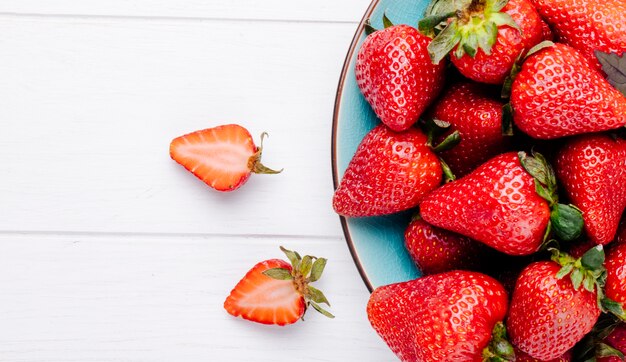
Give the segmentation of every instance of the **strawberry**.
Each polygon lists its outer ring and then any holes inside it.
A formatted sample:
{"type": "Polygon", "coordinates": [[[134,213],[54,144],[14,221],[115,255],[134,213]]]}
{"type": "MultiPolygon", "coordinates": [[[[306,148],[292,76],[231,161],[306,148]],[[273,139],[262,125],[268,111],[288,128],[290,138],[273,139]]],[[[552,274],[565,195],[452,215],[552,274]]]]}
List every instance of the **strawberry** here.
{"type": "Polygon", "coordinates": [[[370,131],[361,142],[343,177],[339,186],[336,190],[333,199],[333,207],[338,214],[351,217],[359,217],[385,215],[413,208],[420,202],[424,195],[439,185],[442,179],[442,169],[438,158],[427,145],[427,137],[420,131],[414,128],[401,133],[394,132],[383,125],[379,125],[370,131]]]}
{"type": "Polygon", "coordinates": [[[579,136],[569,141],[559,152],[556,161],[556,172],[570,200],[582,210],[585,223],[585,228],[590,240],[598,244],[606,244],[613,240],[622,214],[626,206],[626,166],[626,140],[613,138],[607,135],[597,134],[579,136]]]}
{"type": "Polygon", "coordinates": [[[468,362],[481,361],[485,358],[501,358],[492,360],[505,361],[514,360],[513,349],[505,340],[506,332],[502,323],[507,310],[508,299],[503,287],[495,280],[481,273],[462,271],[452,271],[406,282],[379,287],[372,294],[367,306],[368,317],[373,327],[400,360],[413,362],[442,361],[468,362]]]}
{"type": "Polygon", "coordinates": [[[385,18],[386,29],[372,32],[364,41],[358,53],[356,63],[356,76],[357,84],[366,99],[382,122],[395,131],[402,131],[407,129],[417,122],[422,113],[438,95],[443,86],[446,66],[444,62],[433,64],[430,60],[427,49],[430,39],[411,27],[406,25],[392,26],[387,18],[385,18]]]}
{"type": "Polygon", "coordinates": [[[534,358],[520,350],[516,348],[515,349],[516,362],[568,362],[572,361],[572,352],[570,351],[567,352],[561,356],[555,358],[548,361],[539,360],[535,358],[534,358]]]}
{"type": "Polygon", "coordinates": [[[544,23],[532,5],[528,0],[493,1],[480,0],[464,1],[434,0],[426,13],[427,17],[420,22],[420,30],[428,33],[434,27],[445,27],[434,39],[428,48],[434,63],[438,62],[452,51],[451,61],[464,76],[481,83],[502,84],[519,56],[543,40],[544,36],[544,23]]]}
{"type": "Polygon", "coordinates": [[[594,54],[594,50],[621,54],[626,51],[626,3],[622,0],[530,0],[541,15],[553,28],[560,42],[567,44],[580,51],[584,58],[598,70],[602,69],[594,54]]]}
{"type": "Polygon", "coordinates": [[[405,232],[405,245],[409,253],[421,272],[425,275],[435,274],[458,269],[471,269],[475,270],[480,267],[485,255],[488,251],[484,245],[468,238],[430,225],[424,221],[421,217],[417,216],[411,222],[405,232]]]}
{"type": "Polygon", "coordinates": [[[275,174],[281,172],[272,170],[261,164],[262,145],[265,132],[261,137],[261,147],[256,147],[250,134],[244,127],[234,124],[229,124],[194,132],[175,138],[170,145],[170,157],[183,166],[208,185],[216,190],[226,192],[235,190],[244,184],[249,178],[251,173],[268,174],[275,174]]]}
{"type": "Polygon", "coordinates": [[[543,361],[557,358],[571,349],[591,331],[600,315],[601,311],[598,305],[598,292],[601,286],[600,281],[603,272],[604,254],[600,246],[589,251],[582,258],[577,259],[553,249],[552,261],[542,261],[531,264],[524,270],[518,279],[512,298],[507,323],[513,344],[522,351],[535,358],[543,361]]]}
{"type": "Polygon", "coordinates": [[[421,215],[428,223],[466,236],[484,243],[497,250],[510,255],[528,255],[537,252],[551,228],[563,239],[572,240],[578,237],[582,229],[582,218],[576,208],[558,203],[556,188],[556,180],[550,167],[541,155],[527,156],[524,152],[499,155],[479,167],[467,176],[438,188],[425,197],[420,206],[421,215]]]}
{"type": "Polygon", "coordinates": [[[529,56],[523,63],[521,70],[515,77],[511,91],[511,102],[515,124],[524,132],[536,139],[551,139],[585,133],[616,129],[626,125],[626,98],[608,83],[601,73],[591,67],[582,55],[568,45],[554,44],[553,46],[544,48],[529,56]]]}
{"type": "Polygon", "coordinates": [[[613,350],[611,352],[615,353],[614,349],[615,350],[620,351],[617,354],[609,357],[601,357],[596,360],[599,362],[619,362],[623,361],[623,358],[618,357],[620,352],[622,356],[626,353],[626,324],[619,324],[607,338],[603,341],[605,346],[610,346],[613,350]]]}
{"type": "Polygon", "coordinates": [[[624,313],[624,309],[626,309],[626,243],[622,243],[616,245],[608,251],[605,265],[607,272],[605,291],[606,296],[613,301],[622,305],[621,311],[618,309],[616,314],[626,321],[626,313],[624,313]]]}
{"type": "Polygon", "coordinates": [[[443,136],[447,136],[455,131],[459,131],[461,142],[453,148],[440,154],[449,166],[455,176],[460,177],[465,175],[489,159],[505,151],[507,147],[508,140],[502,133],[503,102],[494,98],[485,90],[484,86],[474,83],[464,82],[452,86],[433,106],[432,116],[451,125],[450,129],[443,136]]]}
{"type": "Polygon", "coordinates": [[[320,278],[326,264],[327,259],[308,256],[301,257],[298,253],[280,247],[292,263],[291,264],[279,259],[266,260],[255,265],[241,280],[231,292],[224,302],[224,308],[231,315],[262,324],[274,324],[282,326],[294,323],[301,319],[309,306],[311,306],[320,313],[330,318],[335,318],[331,314],[323,309],[319,304],[323,303],[330,305],[323,293],[309,284],[316,281],[320,278]]]}

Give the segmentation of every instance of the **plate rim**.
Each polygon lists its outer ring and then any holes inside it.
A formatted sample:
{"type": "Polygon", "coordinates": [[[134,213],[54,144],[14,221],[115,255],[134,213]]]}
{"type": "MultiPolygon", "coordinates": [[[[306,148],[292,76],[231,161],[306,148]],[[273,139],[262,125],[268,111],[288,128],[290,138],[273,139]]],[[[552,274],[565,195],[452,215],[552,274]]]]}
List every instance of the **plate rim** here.
{"type": "MultiPolygon", "coordinates": [[[[337,155],[337,140],[338,122],[344,86],[349,70],[351,60],[356,50],[359,40],[364,32],[365,27],[365,23],[370,17],[380,0],[372,0],[358,26],[345,59],[340,76],[336,94],[333,115],[331,143],[331,155],[333,186],[334,190],[337,189],[339,182],[337,155]]],[[[343,231],[344,237],[348,246],[350,253],[362,279],[370,293],[374,290],[373,286],[361,261],[351,236],[345,216],[339,216],[343,231]]]]}

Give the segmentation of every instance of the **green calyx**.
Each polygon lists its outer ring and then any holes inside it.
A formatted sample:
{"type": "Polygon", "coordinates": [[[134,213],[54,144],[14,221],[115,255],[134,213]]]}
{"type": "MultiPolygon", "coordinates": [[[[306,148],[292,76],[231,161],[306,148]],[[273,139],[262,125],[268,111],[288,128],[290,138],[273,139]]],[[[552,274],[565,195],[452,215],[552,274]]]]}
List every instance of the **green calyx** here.
{"type": "Polygon", "coordinates": [[[557,183],[554,171],[544,156],[539,153],[533,151],[531,156],[522,151],[518,153],[521,164],[524,168],[535,179],[535,189],[536,193],[547,201],[551,211],[549,224],[544,239],[546,241],[552,232],[560,239],[566,241],[571,241],[577,239],[582,234],[584,223],[581,211],[573,205],[567,205],[558,203],[557,183]]]}
{"type": "MultiPolygon", "coordinates": [[[[562,266],[556,275],[557,279],[562,279],[569,276],[575,290],[579,290],[582,286],[586,290],[592,293],[597,292],[600,297],[606,280],[606,270],[604,266],[605,254],[602,246],[599,245],[586,252],[582,257],[577,259],[566,253],[562,252],[555,248],[548,249],[552,254],[551,260],[562,266]]],[[[599,304],[602,301],[599,296],[599,304]]]]}
{"type": "Polygon", "coordinates": [[[484,362],[496,362],[515,361],[515,355],[514,348],[508,340],[506,328],[503,322],[498,322],[495,326],[492,332],[492,338],[488,346],[483,351],[482,356],[484,362]]]}
{"type": "Polygon", "coordinates": [[[520,28],[510,15],[502,11],[509,0],[434,0],[427,10],[425,18],[419,22],[418,29],[427,36],[435,36],[428,47],[432,62],[437,64],[456,47],[454,54],[458,59],[467,54],[473,58],[480,48],[488,55],[491,54],[491,50],[497,39],[499,27],[508,26],[516,29],[521,32],[520,28]]]}
{"type": "Polygon", "coordinates": [[[265,131],[261,135],[261,140],[260,145],[255,153],[248,160],[248,169],[252,172],[258,174],[275,174],[282,173],[283,169],[278,170],[274,170],[267,167],[261,163],[262,152],[263,148],[264,139],[269,136],[265,131]]]}
{"type": "MultiPolygon", "coordinates": [[[[453,148],[461,142],[461,136],[459,131],[457,130],[445,137],[443,141],[436,145],[434,145],[434,139],[440,136],[449,130],[451,126],[450,123],[433,118],[430,118],[423,122],[423,128],[428,140],[427,145],[436,153],[444,152],[453,148]]],[[[456,178],[449,166],[440,156],[439,158],[443,173],[444,179],[446,183],[456,180],[456,178]]]]}
{"type": "Polygon", "coordinates": [[[275,268],[264,271],[263,274],[274,279],[281,280],[292,280],[294,284],[295,289],[304,297],[307,309],[309,306],[328,318],[335,318],[332,314],[321,307],[321,303],[330,306],[329,301],[320,290],[309,284],[320,279],[326,265],[328,259],[306,255],[302,258],[299,253],[287,249],[281,246],[280,248],[285,254],[289,260],[292,266],[292,270],[281,268],[275,268]]]}
{"type": "MultiPolygon", "coordinates": [[[[373,27],[369,19],[365,21],[365,31],[367,35],[369,35],[379,30],[374,27],[373,27]]],[[[393,23],[387,16],[384,12],[382,20],[384,28],[385,29],[386,29],[395,25],[393,23]]]]}

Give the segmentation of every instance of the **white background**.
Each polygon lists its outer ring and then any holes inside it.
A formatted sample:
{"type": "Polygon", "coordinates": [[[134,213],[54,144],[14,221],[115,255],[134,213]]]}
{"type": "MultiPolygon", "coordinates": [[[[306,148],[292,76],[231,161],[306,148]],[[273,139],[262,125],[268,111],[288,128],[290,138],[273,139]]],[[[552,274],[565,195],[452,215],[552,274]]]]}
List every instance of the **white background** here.
{"type": "Polygon", "coordinates": [[[369,0],[184,0],[0,0],[0,361],[385,361],[395,359],[370,327],[364,309],[369,295],[350,257],[337,217],[330,207],[332,192],[330,145],[333,102],[341,67],[357,24],[368,5],[369,0]],[[319,286],[331,300],[335,321],[310,313],[306,322],[285,328],[261,326],[231,317],[221,308],[226,295],[251,266],[264,259],[280,257],[279,245],[330,259],[319,286]],[[269,131],[263,160],[270,167],[286,169],[278,176],[253,176],[243,188],[231,195],[214,192],[168,158],[169,140],[187,132],[233,122],[247,126],[254,135],[269,131]]]}

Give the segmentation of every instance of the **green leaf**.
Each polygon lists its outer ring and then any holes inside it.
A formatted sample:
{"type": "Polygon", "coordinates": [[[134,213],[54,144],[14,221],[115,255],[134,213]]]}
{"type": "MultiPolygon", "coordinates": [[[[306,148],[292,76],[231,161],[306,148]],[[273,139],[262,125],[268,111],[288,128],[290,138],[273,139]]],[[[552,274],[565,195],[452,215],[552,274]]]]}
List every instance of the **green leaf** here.
{"type": "Polygon", "coordinates": [[[625,357],[623,353],[620,351],[608,345],[603,343],[599,343],[596,347],[596,357],[600,358],[609,357],[616,357],[624,361],[625,357]]]}
{"type": "Polygon", "coordinates": [[[603,310],[603,311],[608,312],[616,316],[624,321],[625,319],[626,321],[626,312],[625,312],[622,304],[607,297],[603,297],[601,301],[601,306],[603,310]]]}
{"type": "Polygon", "coordinates": [[[513,126],[513,109],[511,103],[508,103],[503,106],[502,130],[502,132],[503,136],[512,136],[514,135],[513,126]]]}
{"type": "Polygon", "coordinates": [[[440,15],[442,14],[455,13],[468,7],[472,0],[433,0],[427,8],[425,12],[425,16],[440,15]]]}
{"type": "Polygon", "coordinates": [[[548,179],[546,167],[546,164],[542,163],[540,159],[536,157],[527,155],[526,152],[521,151],[518,154],[522,165],[526,171],[538,181],[542,184],[548,186],[548,179]]]}
{"type": "Polygon", "coordinates": [[[504,8],[507,4],[510,1],[508,0],[492,0],[493,2],[493,3],[490,7],[492,12],[498,12],[504,8]]]}
{"type": "Polygon", "coordinates": [[[385,12],[383,15],[383,25],[385,29],[389,28],[390,27],[394,26],[394,25],[387,16],[385,12]]]}
{"type": "Polygon", "coordinates": [[[314,282],[320,279],[326,265],[327,261],[327,259],[323,258],[318,258],[313,264],[311,272],[310,281],[310,282],[314,282]]]}
{"type": "Polygon", "coordinates": [[[378,31],[377,29],[373,27],[369,19],[365,22],[364,26],[366,35],[368,35],[368,36],[378,31]]]}
{"type": "Polygon", "coordinates": [[[584,222],[581,212],[575,208],[569,205],[559,204],[555,204],[551,212],[551,220],[553,229],[557,237],[565,241],[571,241],[577,239],[582,234],[584,222]]]}
{"type": "Polygon", "coordinates": [[[459,130],[455,131],[444,139],[440,144],[433,148],[433,151],[437,153],[446,151],[451,149],[458,145],[461,141],[461,137],[459,131],[457,131],[459,130]]]}
{"type": "Polygon", "coordinates": [[[626,96],[626,51],[620,57],[615,53],[606,53],[596,50],[595,53],[596,57],[601,64],[604,71],[607,75],[607,79],[611,85],[621,92],[622,94],[626,96]]]}
{"type": "Polygon", "coordinates": [[[427,48],[432,61],[434,64],[438,64],[460,41],[461,37],[458,32],[457,21],[453,20],[449,25],[431,41],[427,48]]]}
{"type": "Polygon", "coordinates": [[[466,36],[462,41],[463,47],[465,51],[469,56],[473,58],[476,55],[479,41],[478,40],[477,34],[473,32],[469,32],[466,36]]]}
{"type": "Polygon", "coordinates": [[[570,263],[563,266],[556,275],[557,280],[558,279],[562,279],[566,276],[570,274],[573,270],[574,266],[574,264],[570,263]]]}
{"type": "Polygon", "coordinates": [[[293,278],[290,271],[286,269],[282,268],[273,268],[264,271],[261,273],[271,278],[278,280],[292,280],[293,278]]]}
{"type": "Polygon", "coordinates": [[[422,34],[429,35],[433,32],[436,27],[447,19],[455,15],[455,12],[449,12],[451,13],[439,14],[433,15],[425,17],[418,22],[418,29],[422,34]]]}
{"type": "Polygon", "coordinates": [[[586,269],[593,270],[597,270],[603,267],[605,260],[605,254],[602,245],[597,246],[592,248],[585,253],[581,258],[581,263],[586,269]]]}
{"type": "Polygon", "coordinates": [[[450,127],[451,127],[451,125],[450,123],[436,118],[432,118],[431,120],[434,124],[436,126],[442,130],[440,131],[444,131],[450,127]]]}
{"type": "Polygon", "coordinates": [[[330,306],[329,302],[323,293],[318,289],[311,286],[308,286],[309,292],[308,297],[313,301],[317,303],[324,303],[330,306]]]}
{"type": "Polygon", "coordinates": [[[300,266],[299,265],[301,258],[297,252],[293,251],[287,249],[282,246],[280,246],[280,250],[286,255],[292,265],[293,268],[296,269],[300,266]]]}
{"type": "Polygon", "coordinates": [[[310,301],[309,304],[317,311],[323,315],[327,317],[332,319],[336,317],[329,312],[325,310],[319,305],[316,303],[312,301],[310,301]]]}
{"type": "Polygon", "coordinates": [[[442,168],[444,178],[444,182],[447,183],[452,182],[456,180],[456,177],[452,171],[447,163],[441,158],[439,158],[440,164],[442,168]]]}
{"type": "Polygon", "coordinates": [[[582,284],[583,278],[583,272],[579,269],[574,269],[570,275],[571,280],[574,288],[575,290],[579,290],[582,284]]]}
{"type": "Polygon", "coordinates": [[[506,13],[502,12],[494,14],[492,14],[489,19],[498,26],[508,26],[513,28],[517,30],[521,33],[522,33],[522,31],[520,27],[510,15],[506,13]]]}
{"type": "Polygon", "coordinates": [[[307,255],[305,255],[302,260],[300,264],[299,270],[302,275],[302,276],[307,277],[307,276],[311,271],[313,262],[311,256],[307,255]]]}
{"type": "Polygon", "coordinates": [[[583,285],[584,289],[592,293],[594,292],[596,284],[595,283],[595,279],[593,276],[589,275],[588,275],[584,277],[583,281],[583,285]]]}
{"type": "Polygon", "coordinates": [[[527,58],[532,55],[544,49],[555,46],[553,42],[548,40],[545,40],[534,46],[525,54],[525,58],[527,58]]]}
{"type": "Polygon", "coordinates": [[[557,201],[553,199],[553,194],[549,191],[536,179],[535,180],[535,190],[538,195],[546,200],[551,205],[555,203],[557,201]]]}

